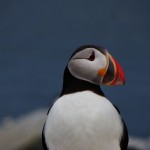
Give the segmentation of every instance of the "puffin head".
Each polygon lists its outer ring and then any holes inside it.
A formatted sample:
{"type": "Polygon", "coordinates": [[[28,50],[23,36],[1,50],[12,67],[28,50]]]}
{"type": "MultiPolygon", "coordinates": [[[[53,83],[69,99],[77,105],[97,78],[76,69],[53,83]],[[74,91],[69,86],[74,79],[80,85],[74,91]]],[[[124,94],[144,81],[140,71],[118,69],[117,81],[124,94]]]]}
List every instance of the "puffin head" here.
{"type": "Polygon", "coordinates": [[[72,55],[69,61],[67,66],[71,74],[78,79],[90,82],[95,84],[114,85],[121,85],[125,84],[125,78],[124,73],[121,67],[118,62],[114,59],[106,49],[100,46],[86,45],[87,46],[82,46],[77,49],[72,55]]]}

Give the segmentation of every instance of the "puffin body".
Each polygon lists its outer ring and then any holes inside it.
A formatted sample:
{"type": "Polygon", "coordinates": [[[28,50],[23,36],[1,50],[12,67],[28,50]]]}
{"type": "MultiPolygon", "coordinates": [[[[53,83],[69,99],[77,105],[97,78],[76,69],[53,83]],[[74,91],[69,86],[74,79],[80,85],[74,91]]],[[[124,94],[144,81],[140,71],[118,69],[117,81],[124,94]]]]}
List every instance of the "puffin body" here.
{"type": "Polygon", "coordinates": [[[100,87],[99,84],[111,85],[115,85],[124,84],[124,75],[122,70],[120,66],[104,48],[90,45],[91,46],[83,46],[76,50],[71,57],[66,67],[64,74],[63,88],[59,98],[53,103],[49,110],[46,122],[43,129],[43,145],[45,150],[126,150],[128,142],[128,136],[127,129],[118,111],[105,96],[100,87]]]}

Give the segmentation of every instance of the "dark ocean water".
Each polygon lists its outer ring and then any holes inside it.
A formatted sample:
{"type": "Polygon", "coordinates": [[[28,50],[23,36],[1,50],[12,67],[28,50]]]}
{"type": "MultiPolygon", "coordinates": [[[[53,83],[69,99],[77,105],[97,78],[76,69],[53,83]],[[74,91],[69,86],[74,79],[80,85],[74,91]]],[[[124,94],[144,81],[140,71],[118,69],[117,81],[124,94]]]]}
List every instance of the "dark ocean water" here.
{"type": "Polygon", "coordinates": [[[112,103],[116,105],[120,110],[123,117],[128,127],[130,135],[145,136],[150,136],[150,49],[150,21],[149,17],[150,11],[149,7],[150,3],[148,0],[142,1],[138,0],[128,1],[109,0],[95,1],[82,1],[77,0],[73,2],[69,2],[64,0],[60,1],[56,0],[56,2],[35,0],[20,2],[22,1],[12,1],[9,0],[1,2],[0,9],[0,122],[4,118],[8,116],[15,118],[42,107],[48,107],[51,100],[57,96],[61,90],[63,74],[63,71],[70,55],[77,47],[83,44],[95,44],[102,45],[110,50],[109,51],[120,63],[124,69],[126,76],[126,85],[119,87],[102,87],[105,93],[112,103]]]}

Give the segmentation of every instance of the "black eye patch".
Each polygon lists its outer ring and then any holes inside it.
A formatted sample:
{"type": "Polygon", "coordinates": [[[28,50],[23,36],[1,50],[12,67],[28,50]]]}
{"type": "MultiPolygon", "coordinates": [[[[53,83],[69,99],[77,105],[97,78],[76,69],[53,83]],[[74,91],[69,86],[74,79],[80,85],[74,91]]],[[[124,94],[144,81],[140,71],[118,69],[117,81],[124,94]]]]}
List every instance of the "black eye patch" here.
{"type": "Polygon", "coordinates": [[[94,61],[95,57],[95,53],[93,51],[92,53],[88,59],[90,61],[94,61]]]}

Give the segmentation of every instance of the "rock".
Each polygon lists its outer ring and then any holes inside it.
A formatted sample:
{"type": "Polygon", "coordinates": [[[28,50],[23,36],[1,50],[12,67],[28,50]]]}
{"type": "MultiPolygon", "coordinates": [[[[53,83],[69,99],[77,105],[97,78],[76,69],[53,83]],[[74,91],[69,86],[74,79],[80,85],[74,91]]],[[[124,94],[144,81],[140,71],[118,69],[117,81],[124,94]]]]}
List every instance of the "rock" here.
{"type": "Polygon", "coordinates": [[[150,138],[145,138],[145,139],[134,137],[130,137],[129,144],[129,146],[137,149],[138,150],[150,150],[150,138]]]}
{"type": "Polygon", "coordinates": [[[41,109],[37,111],[27,115],[15,120],[9,119],[9,122],[8,120],[3,122],[0,129],[0,149],[3,150],[20,150],[28,145],[32,145],[32,143],[37,143],[35,142],[39,141],[39,137],[41,136],[42,128],[46,118],[46,111],[45,109],[41,109]]]}
{"type": "MultiPolygon", "coordinates": [[[[3,150],[43,150],[42,145],[42,138],[41,140],[42,129],[46,118],[47,112],[48,109],[41,109],[36,111],[21,117],[17,119],[7,118],[5,118],[0,127],[0,149],[3,150]]],[[[129,147],[128,150],[149,150],[150,148],[150,138],[144,139],[139,138],[135,137],[130,137],[129,147]]]]}

